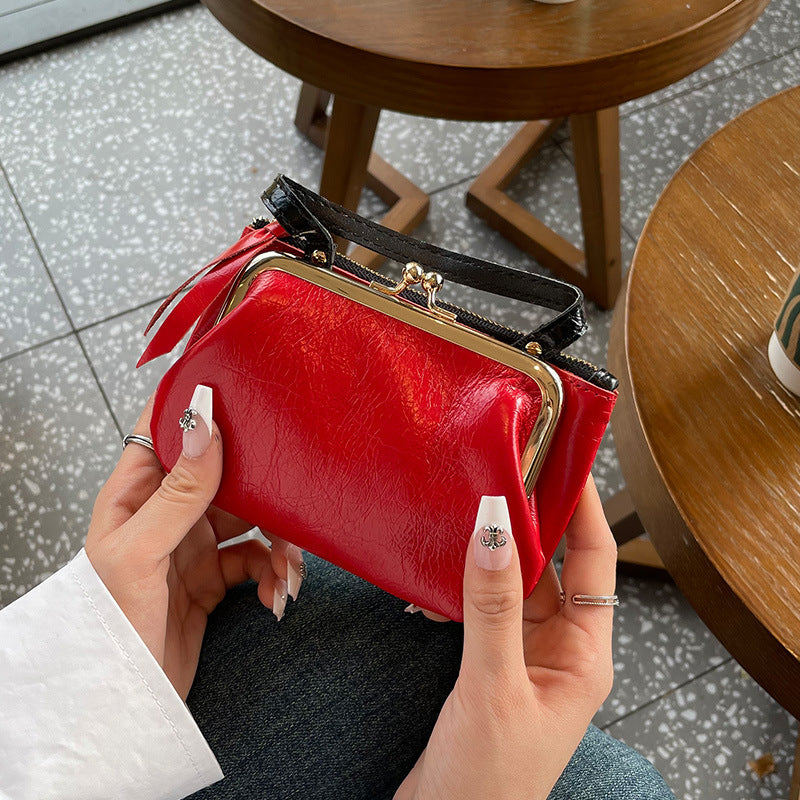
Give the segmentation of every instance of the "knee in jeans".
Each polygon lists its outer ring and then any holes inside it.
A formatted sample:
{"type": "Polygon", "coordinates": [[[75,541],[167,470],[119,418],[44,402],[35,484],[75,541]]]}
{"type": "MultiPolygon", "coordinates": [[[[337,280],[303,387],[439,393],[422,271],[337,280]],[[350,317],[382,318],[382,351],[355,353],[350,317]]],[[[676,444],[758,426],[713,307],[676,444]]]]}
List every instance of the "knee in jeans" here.
{"type": "Polygon", "coordinates": [[[638,752],[591,725],[585,736],[547,800],[675,800],[674,796],[654,766],[638,752]]]}

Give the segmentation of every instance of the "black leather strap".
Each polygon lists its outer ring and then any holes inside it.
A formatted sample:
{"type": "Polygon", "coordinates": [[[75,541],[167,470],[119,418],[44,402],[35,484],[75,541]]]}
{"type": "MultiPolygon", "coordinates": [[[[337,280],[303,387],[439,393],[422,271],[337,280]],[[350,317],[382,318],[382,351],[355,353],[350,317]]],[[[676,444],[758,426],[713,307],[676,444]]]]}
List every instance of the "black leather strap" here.
{"type": "Polygon", "coordinates": [[[559,312],[554,318],[530,333],[513,342],[513,346],[523,349],[530,342],[538,342],[545,357],[560,352],[586,331],[582,292],[576,287],[555,279],[496,264],[446,250],[391,230],[356,214],[323,198],[283,175],[279,175],[274,182],[262,195],[262,200],[278,221],[309,256],[315,250],[325,251],[329,264],[334,263],[335,249],[332,236],[341,236],[401,263],[417,260],[424,268],[438,272],[446,279],[466,286],[551,309],[559,312]]]}

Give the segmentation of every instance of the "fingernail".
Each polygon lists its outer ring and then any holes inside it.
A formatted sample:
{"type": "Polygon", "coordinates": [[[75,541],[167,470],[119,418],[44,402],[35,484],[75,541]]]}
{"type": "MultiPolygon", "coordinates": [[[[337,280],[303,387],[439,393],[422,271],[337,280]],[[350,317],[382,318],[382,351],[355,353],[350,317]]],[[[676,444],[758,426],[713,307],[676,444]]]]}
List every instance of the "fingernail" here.
{"type": "Polygon", "coordinates": [[[273,612],[279,622],[283,618],[287,600],[287,582],[281,579],[276,579],[273,597],[273,612]]]}
{"type": "Polygon", "coordinates": [[[510,518],[506,500],[504,496],[484,496],[481,500],[477,515],[473,537],[473,550],[475,561],[478,567],[493,571],[502,570],[510,564],[512,553],[512,539],[510,518]]]}
{"type": "Polygon", "coordinates": [[[299,547],[292,545],[287,550],[287,562],[288,594],[296,601],[306,570],[302,552],[299,547]]]}
{"type": "Polygon", "coordinates": [[[198,383],[195,389],[189,406],[180,421],[180,425],[183,430],[183,454],[190,458],[196,458],[202,456],[208,448],[211,441],[212,419],[212,388],[198,383]]]}
{"type": "Polygon", "coordinates": [[[421,607],[420,607],[415,604],[411,603],[404,610],[404,612],[409,613],[416,613],[422,611],[421,607]]]}

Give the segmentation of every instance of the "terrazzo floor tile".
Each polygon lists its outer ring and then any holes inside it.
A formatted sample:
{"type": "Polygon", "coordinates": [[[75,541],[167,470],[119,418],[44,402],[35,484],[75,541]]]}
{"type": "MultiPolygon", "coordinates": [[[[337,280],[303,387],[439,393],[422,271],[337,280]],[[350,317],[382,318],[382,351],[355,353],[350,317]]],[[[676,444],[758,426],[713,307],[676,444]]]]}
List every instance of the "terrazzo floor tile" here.
{"type": "Polygon", "coordinates": [[[448,186],[478,174],[520,128],[520,123],[513,122],[499,123],[464,122],[416,117],[383,111],[374,143],[376,151],[426,192],[448,186]]]}
{"type": "Polygon", "coordinates": [[[0,218],[3,232],[0,238],[0,358],[72,330],[70,325],[17,206],[5,178],[0,174],[0,218]]]}
{"type": "Polygon", "coordinates": [[[225,33],[202,7],[192,7],[7,66],[0,70],[0,149],[9,177],[78,328],[165,295],[187,268],[221,249],[261,207],[259,195],[277,172],[284,171],[302,182],[317,183],[319,151],[296,133],[291,123],[299,83],[272,67],[225,33]]]}
{"type": "Polygon", "coordinates": [[[680,800],[768,800],[788,797],[798,723],[731,660],[709,673],[609,727],[607,732],[643,752],[657,767],[680,800]],[[748,763],[767,754],[775,759],[775,771],[760,779],[748,763]]]}
{"type": "Polygon", "coordinates": [[[142,334],[158,306],[157,302],[83,330],[79,334],[105,394],[124,433],[132,430],[150,394],[155,390],[160,379],[184,349],[187,336],[170,354],[150,362],[137,370],[135,366],[145,347],[147,340],[142,334]]]}
{"type": "Polygon", "coordinates": [[[642,578],[620,575],[616,584],[621,606],[615,610],[614,629],[614,654],[615,678],[612,693],[596,715],[594,723],[602,727],[639,708],[730,659],[727,652],[702,622],[669,578],[657,576],[642,578]]]}
{"type": "Polygon", "coordinates": [[[638,237],[651,210],[664,187],[683,162],[710,136],[724,124],[763,99],[800,82],[800,54],[793,54],[770,62],[752,67],[661,105],[639,112],[621,122],[622,224],[628,232],[638,237]]]}
{"type": "Polygon", "coordinates": [[[752,27],[724,53],[716,59],[685,78],[659,91],[625,104],[621,110],[623,115],[628,115],[643,108],[659,104],[748,67],[768,61],[790,53],[800,47],[800,7],[795,0],[771,0],[760,17],[752,27]]]}
{"type": "Polygon", "coordinates": [[[0,362],[0,461],[0,605],[6,605],[65,563],[83,544],[96,494],[115,464],[120,452],[119,436],[83,354],[74,337],[70,336],[0,362]]]}

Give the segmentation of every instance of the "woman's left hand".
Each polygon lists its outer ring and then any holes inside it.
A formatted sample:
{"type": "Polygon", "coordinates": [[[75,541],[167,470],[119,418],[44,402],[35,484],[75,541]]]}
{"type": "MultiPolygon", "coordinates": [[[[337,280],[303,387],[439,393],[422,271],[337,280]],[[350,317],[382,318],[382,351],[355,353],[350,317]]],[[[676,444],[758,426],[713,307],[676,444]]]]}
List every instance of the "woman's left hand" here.
{"type": "MultiPolygon", "coordinates": [[[[90,562],[182,698],[186,699],[195,675],[208,615],[225,596],[226,590],[250,578],[258,582],[258,598],[280,618],[289,590],[297,591],[303,555],[299,549],[274,538],[272,551],[257,538],[219,549],[217,545],[247,531],[252,526],[210,505],[217,491],[222,474],[222,443],[218,428],[211,419],[209,389],[208,420],[195,416],[196,428],[184,434],[184,452],[170,473],[165,474],[154,452],[136,443],[127,446],[95,504],[85,547],[90,562]]],[[[133,432],[149,437],[150,433],[151,397],[133,432]]]]}

